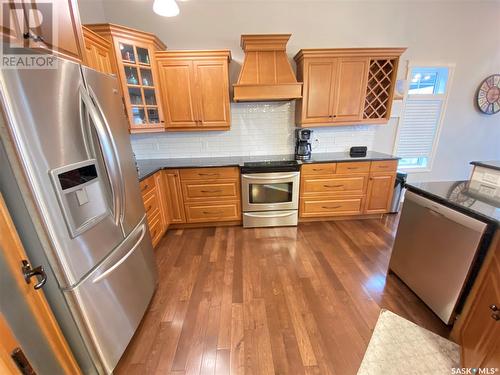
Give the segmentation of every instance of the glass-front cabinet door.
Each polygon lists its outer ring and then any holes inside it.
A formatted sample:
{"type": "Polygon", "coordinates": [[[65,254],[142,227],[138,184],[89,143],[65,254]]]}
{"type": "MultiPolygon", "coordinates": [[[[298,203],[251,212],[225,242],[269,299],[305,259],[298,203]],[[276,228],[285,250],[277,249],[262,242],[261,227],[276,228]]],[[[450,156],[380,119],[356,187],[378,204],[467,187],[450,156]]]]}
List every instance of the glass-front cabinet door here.
{"type": "Polygon", "coordinates": [[[155,67],[152,63],[152,55],[153,49],[147,46],[121,38],[117,38],[116,42],[117,46],[119,63],[122,69],[122,85],[124,89],[125,103],[129,119],[131,132],[154,131],[164,130],[163,120],[158,95],[158,89],[155,85],[156,81],[155,67]]]}

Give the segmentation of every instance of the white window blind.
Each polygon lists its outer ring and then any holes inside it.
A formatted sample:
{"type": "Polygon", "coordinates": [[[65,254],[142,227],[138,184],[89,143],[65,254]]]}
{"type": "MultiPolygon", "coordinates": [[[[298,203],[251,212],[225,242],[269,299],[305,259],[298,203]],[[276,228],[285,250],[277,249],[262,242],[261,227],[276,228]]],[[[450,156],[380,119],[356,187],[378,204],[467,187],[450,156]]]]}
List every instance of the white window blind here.
{"type": "Polygon", "coordinates": [[[408,168],[415,169],[426,169],[430,168],[436,146],[447,98],[449,78],[449,67],[412,67],[409,71],[409,85],[404,109],[399,123],[398,134],[395,144],[395,152],[400,158],[399,167],[404,169],[408,168]]]}
{"type": "Polygon", "coordinates": [[[429,100],[415,99],[407,99],[399,135],[399,141],[397,151],[398,156],[405,158],[420,158],[427,157],[431,154],[434,141],[442,110],[443,101],[430,99],[429,100]]]}

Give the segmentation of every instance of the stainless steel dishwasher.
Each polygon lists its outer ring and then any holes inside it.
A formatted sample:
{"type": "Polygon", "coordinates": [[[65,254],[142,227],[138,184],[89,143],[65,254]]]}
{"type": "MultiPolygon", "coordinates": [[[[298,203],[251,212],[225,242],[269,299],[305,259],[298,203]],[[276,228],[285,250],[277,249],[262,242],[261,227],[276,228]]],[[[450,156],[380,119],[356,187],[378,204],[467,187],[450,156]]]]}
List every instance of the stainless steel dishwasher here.
{"type": "Polygon", "coordinates": [[[451,324],[454,318],[454,312],[470,271],[487,225],[488,224],[409,191],[406,194],[399,225],[391,257],[389,268],[412,290],[447,324],[451,324]]]}

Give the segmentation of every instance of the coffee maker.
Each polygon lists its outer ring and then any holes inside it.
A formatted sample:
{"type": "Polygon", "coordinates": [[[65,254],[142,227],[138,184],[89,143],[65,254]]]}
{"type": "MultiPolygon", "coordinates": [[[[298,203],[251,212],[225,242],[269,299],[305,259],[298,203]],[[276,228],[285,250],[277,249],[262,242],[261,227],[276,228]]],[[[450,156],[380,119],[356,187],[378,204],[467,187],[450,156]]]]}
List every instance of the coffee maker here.
{"type": "Polygon", "coordinates": [[[310,140],[313,131],[309,129],[296,129],[296,137],[295,158],[298,160],[306,160],[311,158],[311,152],[312,150],[310,140]]]}

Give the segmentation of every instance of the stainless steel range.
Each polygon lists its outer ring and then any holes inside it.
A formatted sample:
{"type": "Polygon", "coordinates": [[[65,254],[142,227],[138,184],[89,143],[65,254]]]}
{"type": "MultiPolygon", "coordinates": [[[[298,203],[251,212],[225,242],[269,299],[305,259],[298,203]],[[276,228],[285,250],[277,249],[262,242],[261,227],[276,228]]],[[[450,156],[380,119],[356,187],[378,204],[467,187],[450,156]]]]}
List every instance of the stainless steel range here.
{"type": "Polygon", "coordinates": [[[300,175],[300,168],[298,163],[294,159],[289,161],[276,161],[254,162],[245,163],[241,169],[242,189],[243,227],[291,226],[297,225],[298,219],[298,206],[300,175]]]}

